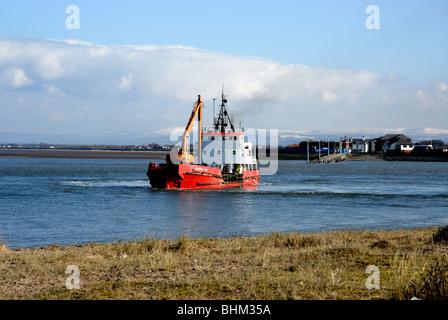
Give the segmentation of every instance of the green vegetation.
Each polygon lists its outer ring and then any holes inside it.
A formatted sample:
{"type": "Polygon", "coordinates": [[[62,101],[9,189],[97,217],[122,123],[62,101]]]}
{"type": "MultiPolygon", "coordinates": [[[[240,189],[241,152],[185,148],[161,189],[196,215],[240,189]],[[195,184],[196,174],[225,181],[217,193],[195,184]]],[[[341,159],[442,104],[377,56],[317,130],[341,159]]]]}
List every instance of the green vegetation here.
{"type": "Polygon", "coordinates": [[[55,245],[41,248],[12,250],[0,250],[0,299],[221,299],[332,299],[349,300],[372,299],[448,299],[448,243],[445,238],[447,227],[422,229],[389,231],[342,231],[317,234],[279,233],[255,237],[244,237],[225,239],[196,239],[185,237],[172,241],[151,238],[135,241],[60,247],[55,245]],[[65,273],[68,265],[76,265],[79,269],[80,288],[69,290],[65,285],[70,273],[65,273]],[[365,270],[372,265],[379,268],[378,288],[368,289],[366,283],[372,274],[365,270]]]}

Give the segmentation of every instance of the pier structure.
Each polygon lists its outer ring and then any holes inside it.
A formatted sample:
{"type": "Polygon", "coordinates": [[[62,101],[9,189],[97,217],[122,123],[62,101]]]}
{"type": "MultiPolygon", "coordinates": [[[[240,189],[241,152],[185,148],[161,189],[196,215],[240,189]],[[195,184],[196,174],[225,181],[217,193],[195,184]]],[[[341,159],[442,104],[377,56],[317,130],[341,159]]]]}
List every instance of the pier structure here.
{"type": "Polygon", "coordinates": [[[320,157],[320,159],[316,159],[311,161],[311,163],[332,163],[336,162],[343,161],[346,159],[347,155],[346,153],[337,153],[335,154],[331,154],[320,157]]]}

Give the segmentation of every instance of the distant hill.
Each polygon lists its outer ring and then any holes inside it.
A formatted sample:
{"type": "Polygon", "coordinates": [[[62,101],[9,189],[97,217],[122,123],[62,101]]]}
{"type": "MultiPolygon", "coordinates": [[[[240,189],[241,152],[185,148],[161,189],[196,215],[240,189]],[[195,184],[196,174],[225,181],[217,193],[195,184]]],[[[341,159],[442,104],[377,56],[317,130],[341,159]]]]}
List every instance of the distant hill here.
{"type": "MultiPolygon", "coordinates": [[[[53,144],[84,144],[88,145],[97,144],[122,145],[147,145],[151,143],[156,143],[162,145],[173,144],[177,141],[170,141],[171,128],[146,132],[109,132],[94,134],[64,134],[60,135],[56,134],[22,133],[0,132],[0,143],[20,143],[25,144],[34,143],[38,144],[42,142],[53,144]]],[[[375,128],[371,129],[353,128],[346,128],[326,130],[279,130],[278,144],[283,146],[291,144],[296,144],[308,138],[317,141],[320,136],[321,141],[332,140],[338,140],[342,137],[363,138],[375,138],[392,133],[396,134],[401,133],[411,138],[413,142],[430,141],[448,141],[448,130],[423,127],[424,128],[413,128],[375,128]]]]}
{"type": "Polygon", "coordinates": [[[427,140],[419,141],[418,143],[422,145],[426,145],[441,146],[445,145],[445,142],[442,140],[434,139],[436,140],[427,140]]]}

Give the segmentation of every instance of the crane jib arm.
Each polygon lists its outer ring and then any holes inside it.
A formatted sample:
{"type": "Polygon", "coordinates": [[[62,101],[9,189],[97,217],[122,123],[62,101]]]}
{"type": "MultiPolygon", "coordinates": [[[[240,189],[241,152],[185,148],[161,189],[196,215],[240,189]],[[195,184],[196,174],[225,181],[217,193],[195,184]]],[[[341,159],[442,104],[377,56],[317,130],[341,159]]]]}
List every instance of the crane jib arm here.
{"type": "Polygon", "coordinates": [[[182,138],[182,159],[183,163],[187,163],[189,158],[189,147],[187,146],[188,138],[192,128],[195,118],[198,114],[198,140],[199,151],[198,154],[198,163],[201,163],[201,142],[202,120],[202,102],[200,94],[198,100],[193,108],[190,118],[187,124],[184,132],[182,138]]]}

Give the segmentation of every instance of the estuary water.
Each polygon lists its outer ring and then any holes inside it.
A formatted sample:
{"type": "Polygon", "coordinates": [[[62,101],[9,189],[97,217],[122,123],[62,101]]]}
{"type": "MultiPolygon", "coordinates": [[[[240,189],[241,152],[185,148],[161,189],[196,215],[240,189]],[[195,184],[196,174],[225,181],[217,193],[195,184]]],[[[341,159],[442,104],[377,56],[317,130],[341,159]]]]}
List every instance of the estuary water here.
{"type": "Polygon", "coordinates": [[[278,232],[320,232],[351,229],[357,230],[402,229],[443,225],[448,224],[448,163],[424,162],[342,162],[331,164],[308,164],[304,161],[279,161],[276,175],[262,176],[258,188],[254,190],[238,189],[199,191],[156,190],[151,188],[145,173],[150,160],[157,163],[162,160],[27,158],[0,157],[0,242],[12,249],[52,245],[74,245],[92,242],[111,242],[123,240],[137,240],[145,237],[175,239],[184,235],[192,237],[217,237],[250,236],[278,232]]]}

